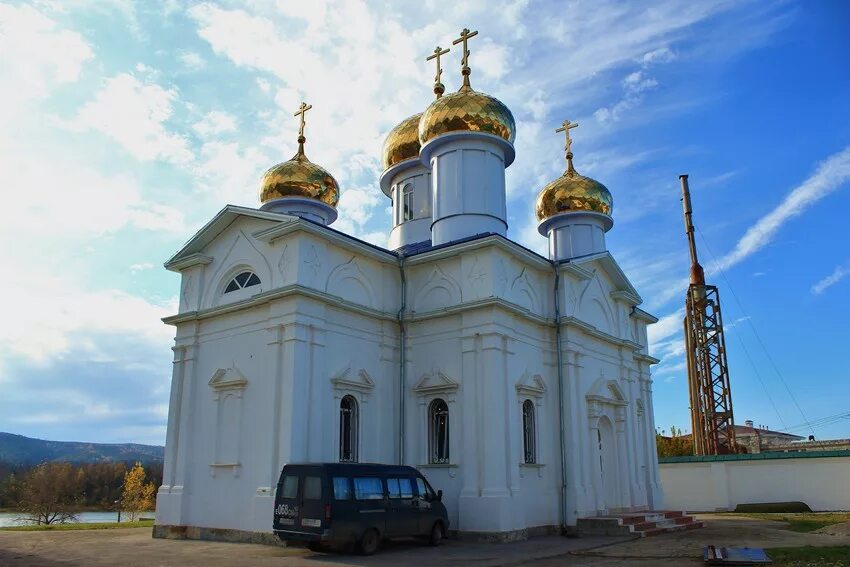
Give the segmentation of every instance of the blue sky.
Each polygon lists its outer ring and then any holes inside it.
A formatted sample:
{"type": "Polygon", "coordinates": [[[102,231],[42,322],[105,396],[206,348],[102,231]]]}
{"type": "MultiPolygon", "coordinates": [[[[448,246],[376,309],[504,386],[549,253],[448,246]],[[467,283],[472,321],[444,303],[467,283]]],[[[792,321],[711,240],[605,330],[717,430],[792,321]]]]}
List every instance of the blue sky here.
{"type": "MultiPolygon", "coordinates": [[[[262,171],[294,153],[297,124],[292,114],[303,98],[313,105],[307,128],[307,155],[334,173],[343,189],[336,228],[383,245],[389,228],[388,201],[378,190],[380,145],[390,127],[430,103],[433,68],[423,60],[437,44],[447,46],[463,26],[480,30],[470,44],[473,87],[498,97],[511,108],[517,120],[516,161],[508,171],[509,235],[542,253],[546,242],[537,234],[531,204],[540,187],[563,171],[562,138],[552,132],[566,117],[581,124],[573,133],[576,168],[606,184],[614,195],[614,225],[608,245],[640,292],[646,308],[662,319],[652,330],[652,352],[663,361],[655,369],[655,409],[658,428],[689,427],[681,332],[681,308],[688,267],[677,176],[689,172],[703,263],[722,294],[736,418],[808,435],[803,423],[849,412],[850,254],[846,232],[850,198],[850,5],[845,2],[516,2],[485,1],[400,3],[380,2],[134,3],[102,0],[0,4],[0,168],[4,172],[0,299],[0,430],[59,440],[164,443],[170,375],[172,329],[158,319],[175,311],[178,278],[161,267],[164,261],[225,203],[255,206],[262,171]]],[[[850,417],[815,428],[817,437],[850,437],[850,417]]],[[[446,88],[460,85],[456,49],[444,59],[446,88]]]]}

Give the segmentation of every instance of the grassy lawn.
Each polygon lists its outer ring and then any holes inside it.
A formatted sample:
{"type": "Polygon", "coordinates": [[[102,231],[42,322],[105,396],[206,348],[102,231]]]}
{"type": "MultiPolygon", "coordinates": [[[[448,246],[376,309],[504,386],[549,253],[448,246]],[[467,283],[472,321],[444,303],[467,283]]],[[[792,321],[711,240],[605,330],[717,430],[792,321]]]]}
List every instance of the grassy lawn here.
{"type": "Polygon", "coordinates": [[[841,567],[850,566],[850,546],[822,547],[816,547],[804,546],[806,547],[772,548],[766,550],[769,556],[773,559],[776,566],[797,567],[841,567]]]}
{"type": "Polygon", "coordinates": [[[53,531],[76,530],[111,529],[116,529],[146,527],[152,527],[155,521],[151,519],[132,522],[128,521],[123,522],[93,523],[70,523],[46,525],[33,525],[6,527],[0,527],[0,530],[7,531],[53,531]]]}
{"type": "Polygon", "coordinates": [[[829,525],[846,522],[850,522],[850,512],[825,512],[821,513],[732,513],[729,515],[748,517],[765,520],[782,521],[788,522],[788,529],[797,532],[810,532],[829,525]]]}

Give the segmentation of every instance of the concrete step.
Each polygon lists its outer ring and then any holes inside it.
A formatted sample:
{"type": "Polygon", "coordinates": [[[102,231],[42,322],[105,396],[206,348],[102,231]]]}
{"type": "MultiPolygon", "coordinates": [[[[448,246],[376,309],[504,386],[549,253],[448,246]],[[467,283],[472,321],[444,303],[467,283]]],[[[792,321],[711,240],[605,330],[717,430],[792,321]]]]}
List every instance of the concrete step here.
{"type": "Polygon", "coordinates": [[[680,511],[649,511],[640,513],[626,514],[615,514],[607,516],[580,518],[577,523],[577,531],[582,535],[630,535],[645,537],[678,531],[682,531],[704,527],[704,523],[695,521],[692,516],[688,516],[680,511]]]}

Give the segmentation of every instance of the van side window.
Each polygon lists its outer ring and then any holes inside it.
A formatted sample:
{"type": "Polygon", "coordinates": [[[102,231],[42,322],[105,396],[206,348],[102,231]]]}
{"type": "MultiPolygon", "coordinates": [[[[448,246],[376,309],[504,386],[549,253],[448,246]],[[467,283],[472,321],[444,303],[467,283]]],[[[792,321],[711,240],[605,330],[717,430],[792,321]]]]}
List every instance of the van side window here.
{"type": "Polygon", "coordinates": [[[333,480],[334,498],[337,500],[347,500],[351,499],[351,489],[349,479],[346,477],[334,477],[333,480]]]}
{"type": "Polygon", "coordinates": [[[387,486],[389,497],[394,499],[409,498],[413,498],[413,491],[411,479],[407,478],[387,478],[387,486]]]}
{"type": "Polygon", "coordinates": [[[298,487],[299,477],[291,475],[284,476],[282,494],[282,498],[292,499],[297,498],[298,492],[298,487]]]}
{"type": "Polygon", "coordinates": [[[354,478],[353,481],[354,484],[355,498],[359,500],[379,500],[384,498],[383,486],[380,478],[354,478]]]}
{"type": "Polygon", "coordinates": [[[316,476],[305,476],[304,493],[303,498],[306,500],[322,500],[321,478],[316,476]]]}

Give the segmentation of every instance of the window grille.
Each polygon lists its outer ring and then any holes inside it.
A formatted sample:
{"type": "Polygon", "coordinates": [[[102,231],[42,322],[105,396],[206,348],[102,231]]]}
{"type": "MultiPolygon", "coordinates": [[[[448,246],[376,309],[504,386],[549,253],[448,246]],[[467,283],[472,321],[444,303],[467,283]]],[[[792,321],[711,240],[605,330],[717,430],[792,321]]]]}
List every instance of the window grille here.
{"type": "Polygon", "coordinates": [[[340,427],[339,450],[339,458],[340,462],[357,462],[357,445],[358,413],[357,402],[352,396],[348,395],[342,399],[340,406],[340,427]]]}
{"type": "Polygon", "coordinates": [[[406,184],[402,190],[402,222],[414,219],[413,194],[413,190],[412,185],[406,184]]]}
{"type": "Polygon", "coordinates": [[[441,399],[436,399],[430,405],[429,409],[430,455],[429,462],[433,464],[444,464],[449,462],[449,414],[448,407],[445,401],[441,399]]]}
{"type": "Polygon", "coordinates": [[[252,286],[260,285],[261,281],[257,275],[250,271],[243,271],[235,276],[229,283],[223,293],[228,293],[252,286]]]}
{"type": "Polygon", "coordinates": [[[537,460],[536,455],[536,449],[535,408],[532,400],[525,400],[522,405],[523,440],[524,456],[524,462],[527,464],[535,464],[537,460]]]}

